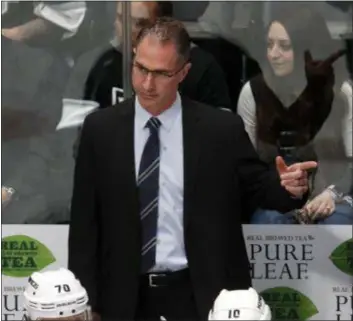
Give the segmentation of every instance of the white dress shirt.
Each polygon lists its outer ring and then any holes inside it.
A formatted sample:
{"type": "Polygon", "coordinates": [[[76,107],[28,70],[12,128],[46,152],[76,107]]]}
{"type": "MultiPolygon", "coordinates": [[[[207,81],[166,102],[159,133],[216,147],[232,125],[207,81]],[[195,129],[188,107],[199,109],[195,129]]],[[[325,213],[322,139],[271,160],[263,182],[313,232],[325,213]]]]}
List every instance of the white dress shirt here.
{"type": "MultiPolygon", "coordinates": [[[[187,261],[185,253],[183,225],[183,192],[184,187],[183,176],[183,142],[182,119],[181,99],[178,93],[176,100],[170,108],[156,117],[162,122],[159,130],[160,146],[160,166],[159,189],[158,223],[157,232],[156,265],[152,270],[153,272],[162,271],[176,271],[187,267],[187,261]]],[[[149,129],[144,127],[148,120],[153,116],[142,107],[136,96],[135,105],[134,141],[136,180],[138,176],[140,163],[144,147],[149,136],[149,129]]]]}

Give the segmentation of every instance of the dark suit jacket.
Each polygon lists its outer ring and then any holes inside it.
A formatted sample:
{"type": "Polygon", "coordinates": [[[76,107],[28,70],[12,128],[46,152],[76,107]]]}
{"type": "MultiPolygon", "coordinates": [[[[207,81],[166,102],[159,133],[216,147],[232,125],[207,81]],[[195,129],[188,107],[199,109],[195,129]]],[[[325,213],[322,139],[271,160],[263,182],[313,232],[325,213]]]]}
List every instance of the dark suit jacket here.
{"type": "MultiPolygon", "coordinates": [[[[240,116],[182,98],[182,114],[184,145],[184,229],[186,253],[197,304],[200,316],[205,319],[220,289],[247,289],[251,284],[248,259],[241,226],[241,209],[244,202],[251,202],[260,207],[287,211],[298,205],[280,185],[277,173],[269,171],[266,165],[260,161],[245,131],[240,116]]],[[[116,106],[95,112],[86,118],[81,137],[75,172],[69,240],[69,267],[87,289],[93,309],[108,320],[115,319],[131,320],[134,316],[137,300],[139,281],[141,241],[139,212],[134,159],[134,100],[130,99],[116,106]]]]}

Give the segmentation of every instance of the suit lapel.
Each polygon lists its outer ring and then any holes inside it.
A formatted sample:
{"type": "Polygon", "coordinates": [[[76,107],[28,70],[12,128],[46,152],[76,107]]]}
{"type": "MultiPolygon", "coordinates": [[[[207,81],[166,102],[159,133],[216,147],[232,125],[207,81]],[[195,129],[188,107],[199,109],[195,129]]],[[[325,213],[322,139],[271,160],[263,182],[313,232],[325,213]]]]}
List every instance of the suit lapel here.
{"type": "Polygon", "coordinates": [[[192,198],[196,183],[198,164],[199,160],[200,148],[199,137],[200,139],[199,125],[200,117],[197,106],[190,100],[182,98],[182,111],[183,133],[184,162],[184,229],[187,229],[188,220],[192,211],[192,198]]]}
{"type": "Polygon", "coordinates": [[[116,107],[119,114],[118,129],[118,135],[117,144],[115,149],[116,153],[116,157],[115,159],[116,165],[120,170],[116,179],[121,179],[122,176],[125,186],[123,187],[131,192],[127,194],[132,196],[131,202],[136,205],[137,209],[137,192],[135,168],[134,136],[134,99],[129,99],[123,103],[123,105],[116,107]]]}

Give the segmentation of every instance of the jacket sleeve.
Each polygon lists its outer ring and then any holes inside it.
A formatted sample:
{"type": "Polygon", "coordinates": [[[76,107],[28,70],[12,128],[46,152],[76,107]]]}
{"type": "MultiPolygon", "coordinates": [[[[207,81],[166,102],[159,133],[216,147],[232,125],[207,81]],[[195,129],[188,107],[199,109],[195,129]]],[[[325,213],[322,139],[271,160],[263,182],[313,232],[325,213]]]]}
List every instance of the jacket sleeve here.
{"type": "Polygon", "coordinates": [[[254,210],[258,208],[272,209],[284,213],[292,210],[296,208],[301,208],[305,204],[306,197],[299,199],[295,198],[281,186],[279,176],[275,167],[269,166],[265,162],[261,161],[253,146],[245,129],[242,119],[237,115],[233,133],[236,147],[236,168],[240,181],[240,186],[244,199],[248,206],[254,210]]]}
{"type": "Polygon", "coordinates": [[[83,127],[77,155],[74,176],[73,193],[71,207],[71,218],[69,232],[69,242],[68,250],[69,254],[68,261],[68,267],[76,276],[87,290],[89,298],[89,302],[94,312],[99,312],[98,303],[99,292],[98,288],[99,267],[99,257],[98,255],[100,247],[99,238],[99,204],[97,194],[97,183],[95,177],[95,167],[92,125],[93,115],[89,115],[86,119],[83,127]]]}

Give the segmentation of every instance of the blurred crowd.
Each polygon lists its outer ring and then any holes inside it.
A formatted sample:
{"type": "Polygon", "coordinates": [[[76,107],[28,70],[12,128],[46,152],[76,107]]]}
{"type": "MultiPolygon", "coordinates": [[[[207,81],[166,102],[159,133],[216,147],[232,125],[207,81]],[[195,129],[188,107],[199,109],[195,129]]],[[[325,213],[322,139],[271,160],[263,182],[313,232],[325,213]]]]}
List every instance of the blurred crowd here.
{"type": "Polygon", "coordinates": [[[310,197],[304,207],[287,213],[281,213],[261,208],[245,208],[243,222],[257,224],[353,224],[352,193],[352,60],[352,13],[352,2],[185,2],[157,1],[124,3],[115,1],[2,1],[2,189],[2,219],[4,224],[64,224],[70,221],[70,205],[75,158],[80,138],[80,128],[85,117],[94,110],[100,108],[117,108],[132,88],[124,88],[124,78],[129,76],[126,66],[124,35],[124,13],[129,12],[131,16],[127,20],[131,25],[131,56],[135,39],[141,27],[162,16],[173,16],[184,22],[192,38],[191,70],[179,88],[181,94],[193,99],[241,116],[250,139],[260,158],[270,166],[275,166],[275,156],[282,156],[288,164],[310,160],[318,161],[319,167],[310,173],[310,197]]]}

